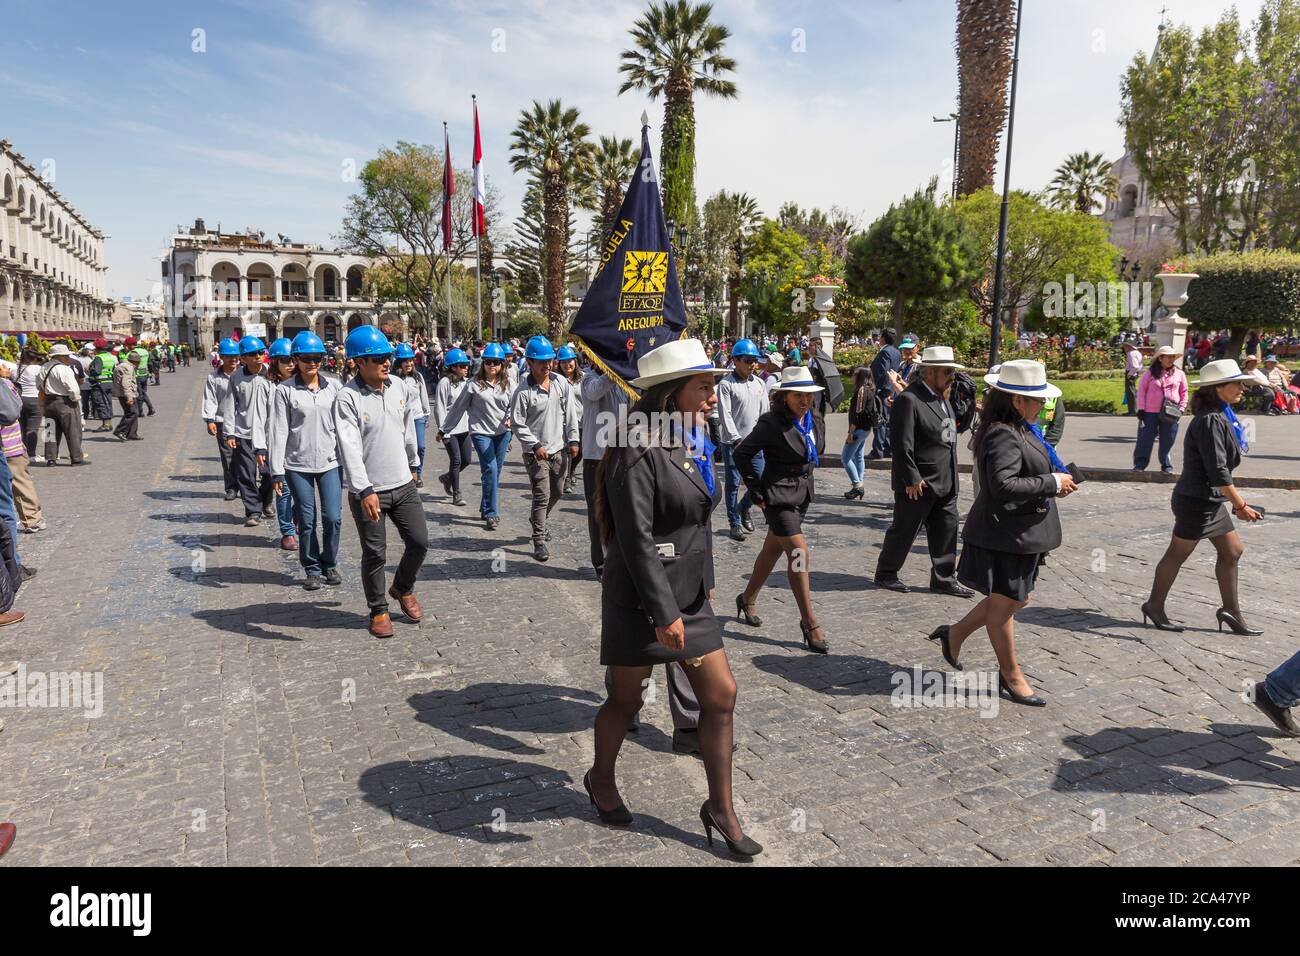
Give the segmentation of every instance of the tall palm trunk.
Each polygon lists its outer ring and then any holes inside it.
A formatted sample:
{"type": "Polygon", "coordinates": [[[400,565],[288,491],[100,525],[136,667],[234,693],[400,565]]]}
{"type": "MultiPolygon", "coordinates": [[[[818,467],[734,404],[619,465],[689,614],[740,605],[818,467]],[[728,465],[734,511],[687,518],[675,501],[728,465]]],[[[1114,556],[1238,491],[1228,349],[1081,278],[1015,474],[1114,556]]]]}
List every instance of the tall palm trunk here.
{"type": "Polygon", "coordinates": [[[623,197],[621,188],[608,188],[602,197],[601,210],[599,245],[596,250],[601,250],[607,242],[615,224],[621,207],[623,197]]]}
{"type": "Polygon", "coordinates": [[[694,207],[695,125],[693,102],[693,85],[691,77],[688,73],[672,77],[665,85],[665,107],[661,151],[661,184],[665,217],[678,223],[690,223],[694,207]]]}
{"type": "Polygon", "coordinates": [[[548,171],[544,176],[543,203],[545,273],[543,278],[544,288],[544,303],[550,337],[554,340],[562,335],[565,325],[565,291],[567,268],[568,238],[568,196],[561,177],[548,171]]]}
{"type": "Polygon", "coordinates": [[[1015,28],[1015,0],[958,0],[956,40],[959,76],[959,119],[960,129],[957,177],[957,195],[964,196],[993,185],[1001,133],[1007,118],[1007,89],[1010,76],[1015,28]]]}
{"type": "Polygon", "coordinates": [[[728,325],[734,337],[739,338],[742,333],[739,305],[740,271],[742,263],[743,250],[739,238],[733,248],[734,260],[727,278],[729,309],[728,325]]]}

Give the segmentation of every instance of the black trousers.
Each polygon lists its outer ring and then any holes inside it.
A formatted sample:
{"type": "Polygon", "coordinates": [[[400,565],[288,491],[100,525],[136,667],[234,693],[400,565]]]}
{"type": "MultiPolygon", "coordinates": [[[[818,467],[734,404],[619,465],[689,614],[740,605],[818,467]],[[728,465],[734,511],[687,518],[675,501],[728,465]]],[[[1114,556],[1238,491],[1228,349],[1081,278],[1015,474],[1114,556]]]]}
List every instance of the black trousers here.
{"type": "Polygon", "coordinates": [[[154,408],[148,394],[149,378],[146,374],[146,376],[137,376],[137,383],[139,396],[137,404],[140,408],[140,414],[144,414],[143,410],[144,406],[148,406],[148,414],[154,414],[154,408]]]}
{"type": "Polygon", "coordinates": [[[443,443],[449,457],[450,465],[448,471],[444,476],[448,481],[454,493],[460,493],[460,473],[470,467],[472,445],[469,433],[465,432],[454,436],[444,436],[443,443]]]}
{"type": "Polygon", "coordinates": [[[234,461],[237,487],[245,509],[246,517],[262,513],[274,505],[274,485],[269,476],[260,469],[257,462],[252,440],[240,438],[234,451],[234,461]]]}
{"type": "Polygon", "coordinates": [[[132,438],[138,437],[138,401],[128,404],[128,400],[124,398],[118,398],[122,408],[122,415],[118,425],[114,430],[114,434],[132,438]]]}
{"type": "Polygon", "coordinates": [[[223,475],[223,486],[225,491],[239,491],[235,468],[233,463],[234,451],[228,445],[223,423],[218,422],[216,436],[223,475]]]}
{"type": "Polygon", "coordinates": [[[923,524],[925,528],[932,565],[930,580],[931,587],[956,583],[955,571],[957,552],[958,513],[956,491],[942,498],[936,496],[927,485],[920,498],[914,502],[902,491],[895,493],[894,518],[885,536],[876,571],[876,578],[897,576],[923,524]]]}
{"type": "Polygon", "coordinates": [[[35,458],[37,454],[39,433],[43,424],[44,412],[39,397],[23,397],[20,415],[20,424],[22,436],[27,453],[30,458],[35,458]]]}
{"type": "Polygon", "coordinates": [[[82,425],[76,400],[57,396],[49,396],[44,403],[44,416],[53,422],[53,431],[50,441],[45,442],[44,455],[48,462],[57,461],[60,442],[65,440],[68,450],[70,463],[78,463],[83,459],[82,444],[82,425]]]}
{"type": "Polygon", "coordinates": [[[600,461],[583,459],[582,464],[582,478],[587,511],[587,523],[589,538],[591,560],[594,568],[602,569],[604,561],[604,551],[596,518],[595,503],[597,472],[600,461]]]}
{"type": "Polygon", "coordinates": [[[349,494],[348,501],[357,528],[362,550],[361,568],[364,593],[372,616],[389,611],[385,589],[386,535],[385,514],[395,526],[405,547],[394,578],[393,589],[403,595],[412,593],[417,575],[425,559],[428,548],[428,534],[425,513],[415,482],[411,481],[401,487],[378,493],[380,513],[379,521],[369,522],[363,514],[359,497],[349,494]]]}

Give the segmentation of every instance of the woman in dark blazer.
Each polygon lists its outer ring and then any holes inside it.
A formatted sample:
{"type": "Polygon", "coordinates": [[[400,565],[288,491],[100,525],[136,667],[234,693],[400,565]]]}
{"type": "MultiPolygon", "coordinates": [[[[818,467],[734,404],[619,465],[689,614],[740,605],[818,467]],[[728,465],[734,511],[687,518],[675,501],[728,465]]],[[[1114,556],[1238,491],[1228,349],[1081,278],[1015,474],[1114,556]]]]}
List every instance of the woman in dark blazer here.
{"type": "Polygon", "coordinates": [[[813,474],[823,442],[812,407],[823,387],[816,385],[807,367],[794,366],[783,369],[780,383],[771,395],[771,410],[761,415],[750,433],[734,449],[733,456],[753,502],[762,508],[769,529],[754,564],[746,589],[735,598],[739,620],[754,627],[762,624],[761,619],[751,611],[762,588],[781,554],[786,555],[788,580],[800,612],[804,646],[822,655],[830,651],[813,610],[809,578],[810,550],[800,524],[813,498],[814,486],[813,474]],[[755,467],[754,459],[761,452],[765,460],[761,476],[755,467]]]}
{"type": "Polygon", "coordinates": [[[1046,441],[1036,420],[1047,398],[1060,396],[1060,390],[1047,383],[1044,365],[1027,359],[1003,363],[997,372],[984,377],[990,388],[985,396],[975,436],[975,467],[979,475],[979,491],[962,529],[963,548],[957,570],[958,580],[986,596],[959,622],[936,629],[929,638],[940,643],[947,663],[959,670],[958,656],[965,640],[982,626],[987,631],[999,664],[999,692],[1016,703],[1043,707],[1047,702],[1033,693],[1019,665],[1014,642],[1014,615],[1028,604],[1043,557],[1061,544],[1061,529],[1054,499],[1076,491],[1075,482],[1046,441]]]}
{"type": "Polygon", "coordinates": [[[737,689],[723,649],[721,626],[711,606],[714,577],[710,516],[721,496],[721,483],[715,479],[706,423],[709,411],[716,405],[715,381],[729,370],[713,368],[698,339],[672,341],[640,358],[635,385],[645,391],[627,415],[628,433],[609,447],[598,468],[595,507],[607,558],[602,575],[601,663],[609,667],[609,695],[595,718],[595,760],[583,783],[602,822],[626,826],[633,821],[618,792],[614,768],[624,736],[642,704],[644,688],[655,664],[681,661],[699,704],[699,750],[705,766],[710,794],[699,814],[711,846],[713,829],[719,831],[734,854],[754,857],[763,848],[744,834],[734,811],[732,795],[733,714],[737,689]]]}
{"type": "Polygon", "coordinates": [[[1234,485],[1232,471],[1240,464],[1242,452],[1249,450],[1244,428],[1230,406],[1240,401],[1251,376],[1241,372],[1235,360],[1219,360],[1204,365],[1192,403],[1193,420],[1185,435],[1183,468],[1170,499],[1175,519],[1171,542],[1156,568],[1150,597],[1141,607],[1144,623],[1149,619],[1159,630],[1180,631],[1184,629],[1170,621],[1166,613],[1166,599],[1182,566],[1202,538],[1209,538],[1218,554],[1215,568],[1222,604],[1216,613],[1220,632],[1225,624],[1237,635],[1257,635],[1263,632],[1247,626],[1238,601],[1238,567],[1244,548],[1228,510],[1243,521],[1258,521],[1262,515],[1249,506],[1234,485]]]}

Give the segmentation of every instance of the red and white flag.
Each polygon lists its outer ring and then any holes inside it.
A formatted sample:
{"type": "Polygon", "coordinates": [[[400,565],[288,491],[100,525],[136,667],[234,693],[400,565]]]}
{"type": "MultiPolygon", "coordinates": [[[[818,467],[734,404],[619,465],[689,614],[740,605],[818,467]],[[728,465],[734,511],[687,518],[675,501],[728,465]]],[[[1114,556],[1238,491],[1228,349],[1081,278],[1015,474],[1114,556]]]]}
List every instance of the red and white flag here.
{"type": "Polygon", "coordinates": [[[473,235],[477,237],[486,233],[485,212],[486,192],[482,164],[482,149],[476,98],[474,102],[474,148],[473,165],[474,199],[473,235]]]}
{"type": "Polygon", "coordinates": [[[450,153],[448,132],[444,123],[444,140],[445,150],[443,183],[444,189],[441,224],[444,252],[449,252],[452,246],[453,233],[452,214],[452,199],[455,187],[454,183],[455,179],[450,153]]]}

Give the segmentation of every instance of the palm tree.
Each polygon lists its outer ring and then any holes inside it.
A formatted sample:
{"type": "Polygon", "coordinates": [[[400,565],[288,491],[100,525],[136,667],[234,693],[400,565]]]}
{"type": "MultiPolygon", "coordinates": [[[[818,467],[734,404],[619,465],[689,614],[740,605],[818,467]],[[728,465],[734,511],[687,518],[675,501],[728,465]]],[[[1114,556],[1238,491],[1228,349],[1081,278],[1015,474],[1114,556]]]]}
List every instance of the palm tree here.
{"type": "Polygon", "coordinates": [[[956,191],[959,197],[993,185],[1000,138],[1007,116],[1007,88],[1010,76],[1015,28],[1015,0],[958,0],[956,33],[959,79],[959,148],[956,191]]]}
{"type": "Polygon", "coordinates": [[[662,197],[666,219],[689,223],[695,209],[694,178],[695,165],[694,146],[695,123],[693,97],[695,91],[726,99],[737,96],[737,85],[723,76],[734,71],[737,63],[723,52],[730,33],[728,27],[710,22],[711,3],[692,4],[686,0],[666,0],[652,4],[630,31],[636,48],[623,51],[619,71],[626,77],[619,89],[619,95],[633,89],[647,91],[651,99],[665,98],[661,148],[662,197]]]}
{"type": "Polygon", "coordinates": [[[594,177],[593,146],[587,138],[591,129],[580,121],[577,108],[565,108],[558,99],[545,105],[535,100],[531,111],[523,110],[513,133],[511,164],[514,172],[530,172],[540,179],[542,190],[543,248],[543,300],[551,337],[559,338],[565,326],[565,299],[571,204],[589,209],[592,202],[591,184],[594,177]]]}
{"type": "Polygon", "coordinates": [[[728,323],[733,335],[738,337],[742,332],[739,311],[741,272],[745,259],[746,246],[750,237],[762,222],[763,218],[756,201],[746,193],[728,193],[721,191],[718,198],[727,204],[732,214],[733,231],[731,237],[731,268],[727,278],[729,306],[728,323]]]}
{"type": "Polygon", "coordinates": [[[597,195],[599,213],[596,225],[602,248],[610,233],[621,207],[626,185],[637,168],[640,161],[640,153],[631,139],[619,139],[615,137],[601,136],[594,157],[595,175],[594,190],[597,195]]]}
{"type": "Polygon", "coordinates": [[[1118,179],[1111,171],[1111,163],[1100,154],[1086,152],[1072,154],[1057,168],[1055,176],[1049,185],[1052,205],[1062,209],[1074,209],[1089,216],[1095,207],[1102,204],[1095,199],[1100,194],[1102,201],[1116,198],[1118,188],[1118,179]]]}

